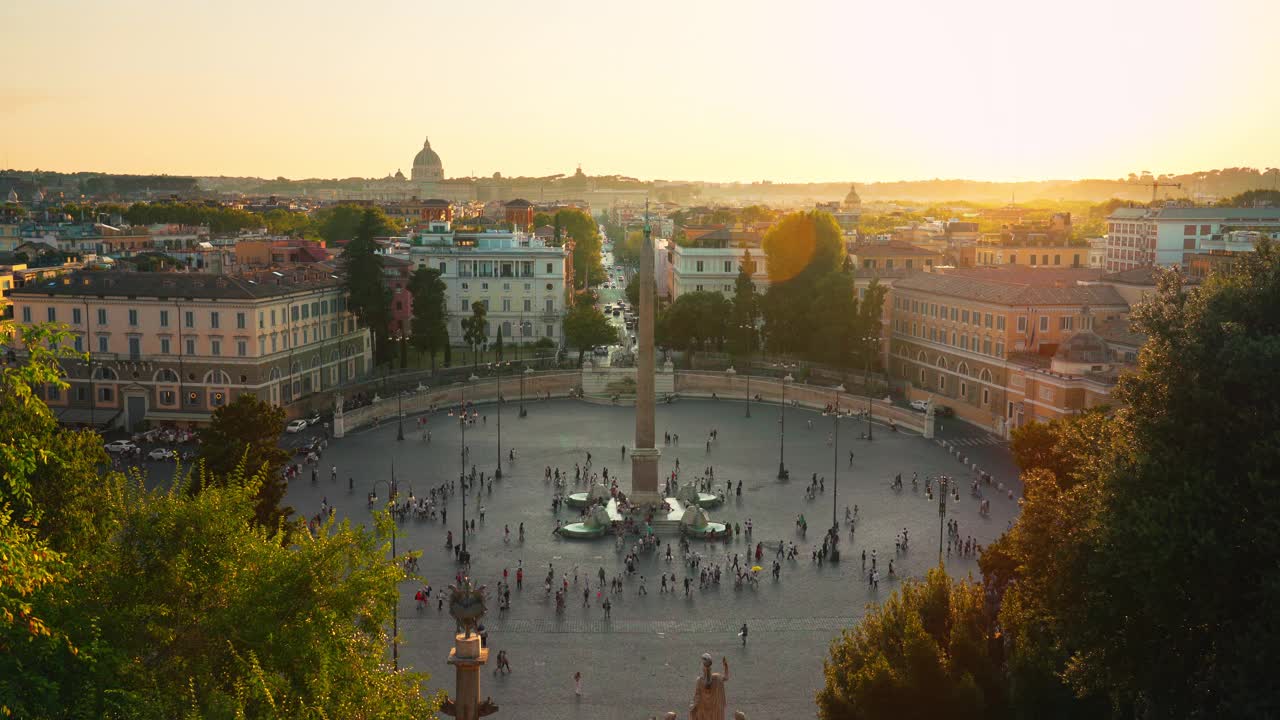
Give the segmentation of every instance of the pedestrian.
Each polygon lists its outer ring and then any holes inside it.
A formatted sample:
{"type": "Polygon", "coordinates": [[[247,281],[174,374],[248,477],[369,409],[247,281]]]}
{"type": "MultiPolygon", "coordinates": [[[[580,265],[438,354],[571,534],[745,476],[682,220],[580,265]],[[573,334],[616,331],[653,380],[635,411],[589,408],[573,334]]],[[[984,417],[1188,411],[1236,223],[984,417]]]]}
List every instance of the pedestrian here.
{"type": "Polygon", "coordinates": [[[575,695],[580,697],[582,694],[582,676],[580,671],[574,673],[574,689],[575,695]]]}
{"type": "Polygon", "coordinates": [[[748,631],[748,626],[744,622],[740,630],[739,635],[742,639],[742,644],[744,648],[747,643],[748,631]]]}

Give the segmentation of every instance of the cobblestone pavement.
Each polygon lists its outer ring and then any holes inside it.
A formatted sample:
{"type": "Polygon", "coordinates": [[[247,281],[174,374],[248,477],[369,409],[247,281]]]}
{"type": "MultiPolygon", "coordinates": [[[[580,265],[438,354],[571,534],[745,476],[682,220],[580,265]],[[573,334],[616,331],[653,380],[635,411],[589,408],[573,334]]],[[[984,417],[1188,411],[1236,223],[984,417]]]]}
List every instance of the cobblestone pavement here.
{"type": "MultiPolygon", "coordinates": [[[[734,589],[731,571],[712,589],[661,594],[659,574],[686,575],[673,537],[674,563],[646,554],[605,619],[596,594],[595,579],[600,567],[611,577],[623,572],[622,555],[611,540],[569,542],[552,536],[551,488],[541,478],[547,464],[568,472],[591,451],[594,466],[629,478],[629,460],[621,461],[621,445],[632,446],[634,411],[567,400],[528,402],[528,417],[518,420],[514,398],[503,407],[502,454],[514,446],[518,457],[480,500],[486,517],[469,541],[475,578],[493,591],[505,567],[512,577],[512,609],[501,614],[490,601],[490,648],[508,652],[514,672],[497,677],[486,667],[481,689],[502,707],[499,718],[649,718],[671,709],[686,713],[702,652],[729,659],[729,704],[754,719],[813,717],[813,696],[822,683],[822,663],[832,640],[864,614],[866,604],[886,599],[899,582],[883,576],[891,557],[899,576],[918,577],[938,562],[939,521],[936,504],[923,496],[926,475],[948,474],[965,479],[958,502],[948,503],[948,519],[958,520],[961,533],[985,545],[1004,531],[1018,511],[1016,503],[991,491],[991,517],[981,518],[961,464],[934,441],[880,427],[871,443],[856,439],[864,426],[844,419],[836,448],[827,444],[833,419],[800,409],[787,409],[785,455],[792,480],[778,481],[778,407],[753,404],[749,420],[742,402],[687,400],[657,407],[657,433],[678,433],[681,443],[662,447],[661,472],[668,473],[680,460],[682,482],[712,464],[720,488],[726,480],[743,481],[743,495],[710,512],[714,521],[754,523],[753,542],[797,541],[801,556],[784,564],[779,582],[767,576],[774,554],[766,550],[758,589],[734,589]],[[810,552],[830,522],[837,470],[839,475],[838,515],[856,503],[860,517],[852,544],[847,526],[842,531],[843,562],[817,565],[810,552]],[[542,587],[549,564],[570,582],[567,608],[559,617],[542,587]],[[883,577],[878,589],[869,588],[860,558],[875,551],[883,577]],[[825,479],[825,491],[808,501],[803,490],[814,472],[825,479]],[[910,550],[895,556],[895,537],[906,527],[910,550]],[[574,698],[572,674],[584,673],[584,696],[574,698]],[[798,535],[794,521],[803,512],[809,524],[808,538],[798,535]],[[513,586],[519,563],[526,569],[523,590],[513,586]],[[713,426],[720,439],[707,452],[704,440],[713,426]],[[905,489],[893,492],[888,483],[901,471],[905,489]],[[750,630],[746,647],[736,633],[743,622],[750,630]],[[583,607],[582,588],[590,577],[589,607],[583,607]],[[911,491],[911,473],[920,473],[920,491],[911,491]],[[647,595],[639,595],[640,575],[646,576],[647,595]],[[520,522],[525,524],[526,541],[516,540],[520,522]],[[503,542],[504,524],[511,528],[511,543],[503,542]]],[[[287,502],[304,515],[315,515],[325,498],[342,518],[367,524],[366,496],[376,481],[390,478],[393,463],[402,488],[418,495],[460,473],[459,425],[441,412],[428,418],[432,441],[425,443],[414,418],[406,420],[406,441],[397,442],[394,422],[333,441],[321,460],[318,484],[311,484],[309,470],[290,487],[287,502]],[[330,481],[330,466],[337,466],[338,482],[330,481]]],[[[446,662],[454,628],[445,610],[415,606],[415,582],[400,586],[400,664],[432,673],[429,688],[453,689],[453,670],[446,662]]],[[[445,589],[458,569],[444,545],[446,527],[438,521],[407,520],[399,525],[398,551],[422,550],[419,573],[436,589],[445,589]]],[[[476,469],[492,475],[498,455],[496,406],[479,407],[488,420],[466,430],[466,437],[476,469]]],[[[706,562],[725,564],[725,553],[748,553],[748,543],[740,536],[730,543],[694,543],[706,562]]],[[[953,574],[978,574],[976,559],[951,556],[946,563],[953,574]]],[[[461,503],[456,493],[448,504],[449,527],[460,537],[461,503]]],[[[981,448],[997,462],[1005,447],[984,441],[981,448]]],[[[467,518],[477,517],[476,497],[467,500],[467,518]]]]}

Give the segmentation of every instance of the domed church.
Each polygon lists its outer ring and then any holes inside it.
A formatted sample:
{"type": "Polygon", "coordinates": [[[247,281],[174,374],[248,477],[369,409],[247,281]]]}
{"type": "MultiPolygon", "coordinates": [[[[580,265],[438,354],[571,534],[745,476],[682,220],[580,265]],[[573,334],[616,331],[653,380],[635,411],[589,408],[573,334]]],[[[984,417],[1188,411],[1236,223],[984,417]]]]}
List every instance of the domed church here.
{"type": "Polygon", "coordinates": [[[414,159],[411,174],[412,182],[438,182],[444,179],[442,162],[438,154],[432,150],[428,138],[424,142],[422,150],[418,152],[414,159]]]}

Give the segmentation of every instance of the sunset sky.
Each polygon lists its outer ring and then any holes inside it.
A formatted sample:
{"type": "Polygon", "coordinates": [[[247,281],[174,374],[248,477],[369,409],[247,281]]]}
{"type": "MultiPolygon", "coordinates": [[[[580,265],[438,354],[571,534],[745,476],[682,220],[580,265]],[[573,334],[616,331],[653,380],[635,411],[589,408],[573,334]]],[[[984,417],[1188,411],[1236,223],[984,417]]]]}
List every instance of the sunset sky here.
{"type": "Polygon", "coordinates": [[[1236,166],[1280,166],[1280,67],[1274,37],[1280,18],[1277,0],[1146,0],[869,2],[710,0],[617,3],[606,0],[293,2],[289,1],[11,0],[0,4],[0,38],[6,57],[0,88],[0,168],[307,177],[381,176],[409,166],[426,135],[443,158],[446,176],[570,174],[579,162],[588,174],[625,174],[646,179],[857,181],[961,177],[993,180],[1122,176],[1135,171],[1176,172],[1236,166]]]}

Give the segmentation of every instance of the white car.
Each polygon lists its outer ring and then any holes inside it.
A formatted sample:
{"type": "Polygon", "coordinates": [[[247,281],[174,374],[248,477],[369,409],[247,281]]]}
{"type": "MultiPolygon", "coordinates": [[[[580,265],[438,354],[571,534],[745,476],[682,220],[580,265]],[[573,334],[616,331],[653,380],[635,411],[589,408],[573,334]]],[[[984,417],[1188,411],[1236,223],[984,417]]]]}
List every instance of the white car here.
{"type": "Polygon", "coordinates": [[[923,400],[914,400],[909,403],[911,408],[919,412],[927,412],[930,402],[923,400]]]}
{"type": "Polygon", "coordinates": [[[118,453],[135,450],[137,447],[132,441],[124,440],[117,440],[107,443],[105,446],[106,451],[110,453],[118,453]]]}
{"type": "Polygon", "coordinates": [[[297,419],[289,423],[286,428],[286,432],[291,434],[299,432],[307,428],[308,424],[306,419],[297,419]]]}
{"type": "Polygon", "coordinates": [[[163,448],[154,448],[147,455],[147,459],[158,461],[169,460],[174,457],[174,452],[171,450],[163,448]]]}

